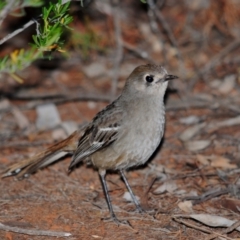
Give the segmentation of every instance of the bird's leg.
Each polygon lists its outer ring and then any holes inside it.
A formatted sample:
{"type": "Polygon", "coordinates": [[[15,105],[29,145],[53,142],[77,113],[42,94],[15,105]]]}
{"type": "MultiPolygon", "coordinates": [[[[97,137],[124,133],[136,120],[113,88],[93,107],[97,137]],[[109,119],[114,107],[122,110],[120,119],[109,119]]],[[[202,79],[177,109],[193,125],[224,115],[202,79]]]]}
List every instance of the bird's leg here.
{"type": "Polygon", "coordinates": [[[113,209],[110,198],[108,191],[108,189],[107,184],[105,179],[106,171],[104,170],[99,170],[99,174],[102,184],[104,192],[107,202],[108,207],[110,212],[111,218],[117,225],[121,224],[121,223],[117,218],[113,210],[113,209]]]}
{"type": "Polygon", "coordinates": [[[136,208],[137,208],[139,212],[144,212],[139,203],[130,186],[126,178],[123,170],[119,170],[123,180],[124,180],[124,182],[131,196],[133,201],[136,206],[136,208]]]}

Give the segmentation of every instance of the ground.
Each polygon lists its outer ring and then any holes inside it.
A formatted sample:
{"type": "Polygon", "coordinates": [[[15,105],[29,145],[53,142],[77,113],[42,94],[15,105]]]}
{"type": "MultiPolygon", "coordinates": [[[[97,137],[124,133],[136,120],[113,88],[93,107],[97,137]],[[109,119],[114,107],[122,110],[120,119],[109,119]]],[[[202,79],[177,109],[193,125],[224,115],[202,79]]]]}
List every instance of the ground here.
{"type": "MultiPolygon", "coordinates": [[[[146,165],[127,172],[127,177],[145,212],[140,214],[126,196],[127,190],[118,173],[114,172],[108,173],[107,180],[114,209],[119,219],[128,221],[130,225],[120,225],[104,220],[110,216],[97,172],[91,165],[82,164],[68,175],[67,169],[72,157],[68,156],[20,181],[13,177],[0,179],[0,239],[12,240],[19,239],[55,239],[53,231],[71,233],[69,237],[58,237],[62,239],[140,239],[239,239],[240,233],[236,230],[239,225],[240,196],[239,191],[239,140],[240,136],[239,125],[240,100],[239,75],[239,53],[240,37],[238,32],[239,26],[239,4],[233,1],[200,1],[187,2],[167,0],[162,7],[156,6],[154,11],[149,10],[140,2],[122,1],[117,8],[122,40],[120,46],[116,47],[115,35],[114,15],[107,13],[111,3],[105,2],[90,5],[84,13],[84,17],[75,17],[72,26],[76,31],[87,32],[91,27],[91,32],[100,37],[97,44],[100,49],[91,48],[87,54],[71,39],[67,44],[68,57],[64,58],[55,52],[58,61],[42,60],[18,73],[25,81],[21,86],[7,75],[1,75],[0,84],[2,97],[0,103],[0,168],[2,172],[10,165],[34,155],[66,137],[69,133],[63,130],[62,123],[71,122],[80,126],[89,121],[105,106],[120,93],[126,78],[136,66],[150,62],[164,65],[171,74],[179,76],[170,86],[166,95],[166,129],[162,144],[146,165]],[[60,118],[60,123],[51,128],[41,130],[37,126],[38,116],[36,108],[44,103],[54,103],[60,118]],[[33,235],[18,233],[22,229],[33,230],[33,235]],[[156,23],[158,28],[153,33],[150,27],[156,23]],[[18,228],[8,232],[6,226],[18,228]],[[219,223],[228,221],[228,226],[219,223]],[[42,236],[45,229],[48,235],[42,236]],[[119,48],[122,52],[119,57],[119,48]]],[[[0,49],[1,56],[15,47],[14,40],[0,49]]],[[[16,21],[13,17],[8,17],[4,23],[5,31],[10,31],[9,23],[16,21]]],[[[27,36],[15,36],[16,42],[22,40],[27,45],[27,36]]]]}

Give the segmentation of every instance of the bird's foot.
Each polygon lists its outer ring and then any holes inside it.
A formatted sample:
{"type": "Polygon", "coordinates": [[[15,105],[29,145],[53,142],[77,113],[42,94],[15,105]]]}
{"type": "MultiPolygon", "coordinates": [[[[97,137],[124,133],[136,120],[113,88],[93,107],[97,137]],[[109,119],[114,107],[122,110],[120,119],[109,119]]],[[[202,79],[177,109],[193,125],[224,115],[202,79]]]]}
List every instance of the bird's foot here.
{"type": "Polygon", "coordinates": [[[107,218],[103,218],[101,219],[105,222],[111,222],[111,221],[115,223],[119,226],[123,225],[121,226],[127,226],[125,225],[132,227],[130,223],[126,220],[120,220],[114,215],[112,216],[107,218]]]}
{"type": "Polygon", "coordinates": [[[136,208],[138,212],[142,214],[147,212],[139,205],[137,205],[136,208]]]}
{"type": "Polygon", "coordinates": [[[155,210],[151,209],[146,207],[147,208],[143,208],[139,205],[137,206],[136,207],[136,211],[141,214],[146,214],[151,216],[152,215],[155,213],[155,210]]]}

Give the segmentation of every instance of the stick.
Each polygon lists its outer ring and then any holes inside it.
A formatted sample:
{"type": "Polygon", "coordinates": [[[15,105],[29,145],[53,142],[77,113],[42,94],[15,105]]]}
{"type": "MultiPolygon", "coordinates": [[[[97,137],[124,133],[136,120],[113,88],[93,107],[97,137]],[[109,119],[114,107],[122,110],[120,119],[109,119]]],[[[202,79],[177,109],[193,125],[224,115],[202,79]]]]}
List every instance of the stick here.
{"type": "Polygon", "coordinates": [[[11,10],[11,9],[14,4],[15,0],[11,0],[7,3],[9,4],[6,4],[2,11],[0,13],[0,27],[3,21],[11,10]]]}
{"type": "MultiPolygon", "coordinates": [[[[233,223],[231,226],[226,229],[225,228],[222,232],[221,230],[221,234],[226,234],[231,232],[240,226],[240,221],[236,221],[238,222],[233,223]]],[[[211,240],[217,237],[217,236],[219,236],[214,233],[212,234],[205,239],[206,240],[211,240]]]]}
{"type": "Polygon", "coordinates": [[[208,62],[198,73],[194,76],[189,84],[188,91],[190,91],[191,92],[194,87],[196,83],[199,78],[200,77],[205,74],[209,72],[212,68],[216,66],[219,61],[229,53],[239,46],[240,44],[240,38],[238,38],[232,42],[224,48],[209,61],[208,62]]]}
{"type": "Polygon", "coordinates": [[[8,232],[12,232],[24,234],[29,235],[45,236],[62,237],[67,237],[72,235],[71,233],[63,232],[53,231],[43,230],[29,229],[25,229],[17,227],[8,226],[1,223],[0,224],[0,230],[3,230],[8,232]]]}
{"type": "Polygon", "coordinates": [[[31,20],[25,24],[20,28],[9,34],[2,39],[0,41],[0,45],[2,44],[11,38],[15,36],[23,31],[27,28],[34,24],[36,22],[35,20],[31,20]]]}
{"type": "Polygon", "coordinates": [[[123,58],[123,51],[122,40],[121,31],[120,20],[119,16],[118,7],[119,1],[117,0],[112,0],[112,8],[113,14],[112,14],[114,25],[115,32],[116,50],[116,55],[114,61],[114,67],[112,79],[112,85],[111,92],[112,98],[115,98],[116,93],[117,89],[117,85],[119,77],[119,72],[120,64],[123,58]]]}
{"type": "Polygon", "coordinates": [[[173,217],[173,221],[174,220],[179,223],[183,224],[194,229],[201,231],[205,233],[214,234],[214,235],[224,237],[224,238],[229,240],[233,240],[233,239],[228,237],[216,232],[211,231],[203,227],[200,227],[191,223],[189,223],[186,221],[180,219],[176,217],[173,217]]]}

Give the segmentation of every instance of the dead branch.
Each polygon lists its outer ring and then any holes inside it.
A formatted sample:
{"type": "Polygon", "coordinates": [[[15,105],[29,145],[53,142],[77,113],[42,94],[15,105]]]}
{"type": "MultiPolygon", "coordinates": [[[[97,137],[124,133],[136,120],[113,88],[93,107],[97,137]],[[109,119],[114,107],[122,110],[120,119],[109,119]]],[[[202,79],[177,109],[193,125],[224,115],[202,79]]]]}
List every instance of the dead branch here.
{"type": "Polygon", "coordinates": [[[202,76],[206,74],[213,68],[228,54],[235,49],[240,45],[240,38],[238,38],[236,39],[224,48],[209,61],[208,62],[201,70],[197,72],[197,73],[191,80],[191,81],[188,86],[188,91],[192,91],[198,79],[202,76]]]}
{"type": "MultiPolygon", "coordinates": [[[[224,231],[219,232],[222,234],[226,234],[231,232],[240,226],[240,221],[238,221],[234,223],[233,222],[232,226],[228,227],[229,228],[222,230],[224,231]]],[[[213,233],[214,234],[212,234],[205,239],[206,240],[211,240],[219,236],[217,235],[213,233]]]]}
{"type": "Polygon", "coordinates": [[[112,10],[113,14],[112,14],[114,25],[115,32],[116,50],[116,54],[114,60],[114,66],[112,80],[112,84],[111,93],[113,100],[116,96],[117,86],[119,75],[119,70],[121,62],[123,58],[123,50],[122,41],[121,30],[119,12],[118,7],[119,1],[117,0],[112,0],[112,10]]]}
{"type": "Polygon", "coordinates": [[[43,230],[31,229],[27,229],[16,227],[8,226],[1,223],[0,224],[0,230],[3,230],[8,232],[12,232],[24,234],[28,235],[45,236],[62,237],[67,237],[72,235],[71,233],[63,232],[53,231],[43,230]]]}
{"type": "Polygon", "coordinates": [[[206,227],[200,227],[196,225],[183,220],[178,218],[179,217],[173,217],[173,220],[177,222],[185,225],[189,227],[200,231],[205,233],[214,234],[214,235],[224,237],[224,238],[229,240],[233,240],[232,238],[226,237],[226,236],[216,232],[214,232],[205,228],[206,227]]]}
{"type": "Polygon", "coordinates": [[[9,13],[11,10],[13,6],[15,1],[14,0],[10,0],[5,6],[0,13],[0,27],[3,21],[9,13]]]}

